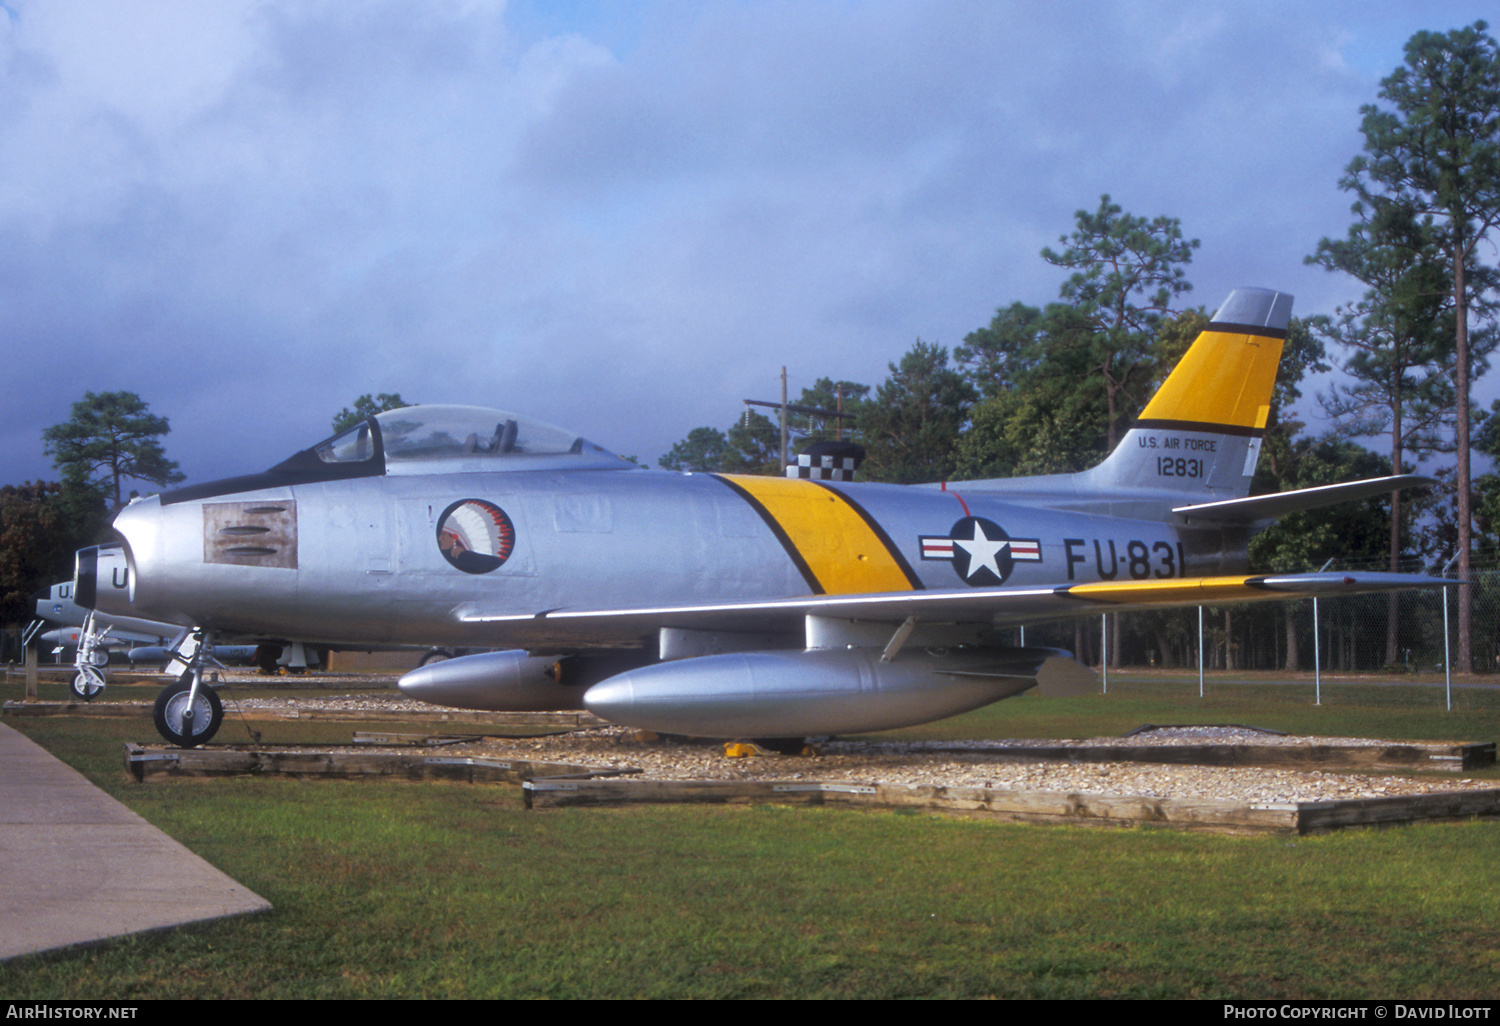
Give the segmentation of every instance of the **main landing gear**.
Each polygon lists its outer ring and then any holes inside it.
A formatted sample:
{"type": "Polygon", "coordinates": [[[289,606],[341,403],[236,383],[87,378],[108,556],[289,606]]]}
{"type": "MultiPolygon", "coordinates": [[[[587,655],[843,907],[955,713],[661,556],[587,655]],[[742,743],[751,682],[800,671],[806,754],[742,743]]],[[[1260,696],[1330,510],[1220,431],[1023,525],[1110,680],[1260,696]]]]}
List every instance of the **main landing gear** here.
{"type": "Polygon", "coordinates": [[[181,640],[167,671],[176,675],[178,679],[159,693],[154,706],[154,722],[159,733],[169,742],[183,748],[190,748],[206,742],[214,736],[223,721],[223,706],[215,690],[203,683],[202,674],[211,645],[208,630],[194,629],[181,640]]]}

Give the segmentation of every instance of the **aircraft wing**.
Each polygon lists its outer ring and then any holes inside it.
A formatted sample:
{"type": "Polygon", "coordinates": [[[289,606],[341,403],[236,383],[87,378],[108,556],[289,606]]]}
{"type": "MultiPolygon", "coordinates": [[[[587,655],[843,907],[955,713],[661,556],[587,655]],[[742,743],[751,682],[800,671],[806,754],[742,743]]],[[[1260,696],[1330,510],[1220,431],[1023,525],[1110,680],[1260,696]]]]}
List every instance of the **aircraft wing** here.
{"type": "MultiPolygon", "coordinates": [[[[158,644],[162,639],[161,635],[137,633],[133,631],[111,630],[95,643],[99,646],[110,649],[128,648],[145,644],[158,644]]],[[[42,637],[52,643],[64,645],[68,647],[77,647],[82,637],[82,627],[63,625],[43,634],[42,637]]]]}
{"type": "Polygon", "coordinates": [[[915,591],[875,594],[809,596],[777,600],[638,608],[597,609],[563,608],[528,614],[489,614],[476,607],[461,607],[457,612],[463,622],[493,625],[505,644],[533,650],[630,646],[652,639],[660,628],[802,635],[809,615],[898,625],[911,618],[924,623],[1009,624],[1066,618],[1115,611],[1351,595],[1370,592],[1440,588],[1463,582],[1420,575],[1368,572],[1331,572],[1120,581],[1037,587],[915,591]]]}

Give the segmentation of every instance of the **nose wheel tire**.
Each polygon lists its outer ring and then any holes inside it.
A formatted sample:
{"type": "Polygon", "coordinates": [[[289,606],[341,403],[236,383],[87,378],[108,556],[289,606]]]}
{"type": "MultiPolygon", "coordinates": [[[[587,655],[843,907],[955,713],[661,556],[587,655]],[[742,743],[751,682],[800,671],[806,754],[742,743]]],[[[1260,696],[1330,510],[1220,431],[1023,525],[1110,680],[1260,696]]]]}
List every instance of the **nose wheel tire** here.
{"type": "Polygon", "coordinates": [[[222,703],[214,690],[206,686],[200,686],[196,699],[191,706],[191,718],[185,717],[189,710],[190,680],[181,680],[163,689],[157,697],[154,707],[154,719],[157,730],[168,742],[184,748],[190,748],[206,742],[212,738],[219,728],[223,719],[222,703]]]}
{"type": "Polygon", "coordinates": [[[71,683],[71,689],[75,696],[85,701],[90,701],[105,688],[105,681],[97,668],[85,664],[74,676],[71,683]]]}

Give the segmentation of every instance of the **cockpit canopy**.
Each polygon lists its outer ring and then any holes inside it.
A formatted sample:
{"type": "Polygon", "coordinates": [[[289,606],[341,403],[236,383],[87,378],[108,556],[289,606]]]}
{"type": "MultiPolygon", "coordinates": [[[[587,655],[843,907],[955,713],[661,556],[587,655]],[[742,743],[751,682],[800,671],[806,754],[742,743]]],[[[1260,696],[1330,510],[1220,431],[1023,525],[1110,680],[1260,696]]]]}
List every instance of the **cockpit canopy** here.
{"type": "Polygon", "coordinates": [[[565,469],[608,470],[631,469],[635,465],[570,432],[513,414],[481,407],[449,405],[423,405],[385,411],[296,454],[264,472],[161,492],[162,505],[241,492],[334,480],[379,476],[565,469]]]}
{"type": "Polygon", "coordinates": [[[420,474],[439,472],[485,472],[517,469],[622,468],[632,464],[570,432],[508,412],[479,407],[452,405],[420,405],[382,412],[309,449],[319,462],[349,470],[351,465],[382,463],[385,475],[420,474]]]}

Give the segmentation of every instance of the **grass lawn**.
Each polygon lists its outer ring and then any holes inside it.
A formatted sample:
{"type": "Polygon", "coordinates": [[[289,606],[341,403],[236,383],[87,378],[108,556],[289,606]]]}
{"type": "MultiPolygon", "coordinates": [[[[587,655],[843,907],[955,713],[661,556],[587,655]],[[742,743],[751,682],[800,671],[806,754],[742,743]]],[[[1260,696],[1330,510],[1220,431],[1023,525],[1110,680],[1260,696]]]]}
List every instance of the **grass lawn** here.
{"type": "MultiPolygon", "coordinates": [[[[7,719],[178,840],[274,903],[274,913],[0,965],[0,998],[343,997],[1485,997],[1500,994],[1500,896],[1493,884],[1500,848],[1500,823],[1476,822],[1351,831],[1309,838],[1212,836],[1154,828],[1037,827],[929,815],[801,807],[694,807],[524,812],[516,788],[493,785],[264,780],[131,784],[122,775],[122,742],[150,737],[148,720],[7,719]]],[[[1024,698],[900,734],[915,737],[1086,737],[1153,723],[1233,722],[1320,734],[1474,741],[1500,738],[1500,691],[1461,688],[1449,713],[1440,688],[1326,681],[1322,706],[1311,705],[1311,682],[1214,683],[1199,701],[1196,678],[1112,677],[1110,695],[1066,700],[1024,698]]],[[[350,725],[258,723],[268,741],[348,737],[350,725]]]]}

